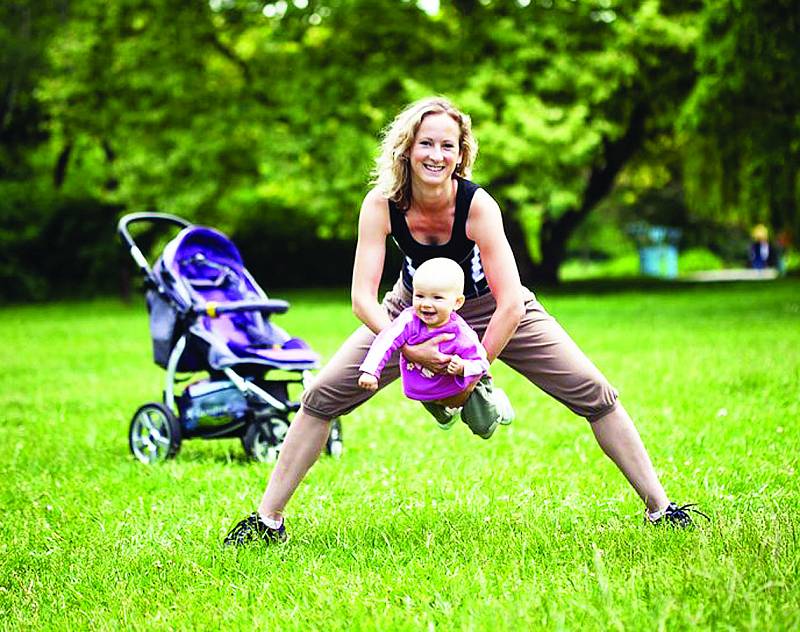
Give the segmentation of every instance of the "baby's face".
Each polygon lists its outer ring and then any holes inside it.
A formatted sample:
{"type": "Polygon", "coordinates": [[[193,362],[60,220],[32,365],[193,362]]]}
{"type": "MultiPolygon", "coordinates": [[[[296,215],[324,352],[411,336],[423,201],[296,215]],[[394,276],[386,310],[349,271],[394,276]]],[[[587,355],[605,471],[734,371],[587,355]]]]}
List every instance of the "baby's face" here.
{"type": "Polygon", "coordinates": [[[415,279],[412,303],[416,314],[428,328],[440,327],[449,321],[451,313],[461,307],[465,298],[458,288],[449,287],[443,283],[430,280],[419,280],[415,279]]]}

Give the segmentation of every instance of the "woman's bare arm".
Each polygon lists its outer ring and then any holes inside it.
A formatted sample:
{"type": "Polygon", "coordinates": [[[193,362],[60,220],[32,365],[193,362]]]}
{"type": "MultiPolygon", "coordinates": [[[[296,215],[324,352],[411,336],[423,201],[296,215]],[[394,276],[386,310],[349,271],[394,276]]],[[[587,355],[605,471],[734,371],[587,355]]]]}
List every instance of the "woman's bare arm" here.
{"type": "Polygon", "coordinates": [[[384,263],[386,238],[390,231],[390,225],[387,202],[377,191],[373,190],[365,198],[362,204],[359,218],[358,235],[351,286],[351,298],[353,313],[372,331],[376,334],[390,324],[391,320],[383,307],[378,303],[377,298],[384,263]]]}
{"type": "Polygon", "coordinates": [[[478,245],[487,281],[497,304],[496,310],[492,316],[482,340],[490,362],[497,358],[517,328],[524,313],[523,293],[516,262],[504,231],[500,209],[494,199],[485,191],[481,189],[476,192],[471,205],[466,229],[468,237],[478,245]]]}

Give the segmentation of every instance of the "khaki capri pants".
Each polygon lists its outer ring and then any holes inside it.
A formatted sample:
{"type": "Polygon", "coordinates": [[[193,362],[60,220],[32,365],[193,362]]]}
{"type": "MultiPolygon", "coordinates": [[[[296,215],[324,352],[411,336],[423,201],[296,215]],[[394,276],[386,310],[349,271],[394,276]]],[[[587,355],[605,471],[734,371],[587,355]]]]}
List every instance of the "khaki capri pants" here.
{"type": "MultiPolygon", "coordinates": [[[[543,391],[562,403],[575,413],[591,422],[598,420],[613,411],[617,405],[617,392],[530,291],[526,289],[525,313],[516,331],[498,358],[524,376],[543,391]]],[[[327,365],[321,370],[312,386],[303,393],[302,400],[303,409],[313,416],[327,420],[347,414],[375,394],[358,386],[359,368],[375,336],[367,327],[362,325],[346,340],[327,365]]],[[[482,338],[496,307],[495,299],[490,293],[474,299],[468,299],[458,313],[482,338]]],[[[383,305],[392,319],[411,304],[411,295],[399,279],[393,289],[386,294],[383,305]]],[[[399,354],[397,351],[386,365],[379,380],[378,391],[399,377],[399,354]]]]}

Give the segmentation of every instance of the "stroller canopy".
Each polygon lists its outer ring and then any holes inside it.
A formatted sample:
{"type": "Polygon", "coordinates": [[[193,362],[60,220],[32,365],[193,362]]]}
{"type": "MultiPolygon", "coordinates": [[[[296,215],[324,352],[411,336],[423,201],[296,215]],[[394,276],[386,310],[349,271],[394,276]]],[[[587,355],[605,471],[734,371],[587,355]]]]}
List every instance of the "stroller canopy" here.
{"type": "MultiPolygon", "coordinates": [[[[212,228],[201,226],[192,226],[181,231],[165,248],[162,258],[164,266],[177,276],[195,283],[203,280],[212,281],[218,278],[220,269],[216,266],[205,264],[204,261],[211,261],[239,272],[244,270],[243,260],[236,246],[222,233],[212,228]]],[[[249,289],[263,296],[263,291],[253,281],[249,289]]]]}

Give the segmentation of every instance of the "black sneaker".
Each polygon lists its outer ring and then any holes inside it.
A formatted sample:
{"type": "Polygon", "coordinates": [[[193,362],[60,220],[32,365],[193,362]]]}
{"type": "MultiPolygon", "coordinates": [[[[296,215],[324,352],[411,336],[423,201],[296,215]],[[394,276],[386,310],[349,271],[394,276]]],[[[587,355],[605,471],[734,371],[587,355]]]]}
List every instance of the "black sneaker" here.
{"type": "Polygon", "coordinates": [[[262,541],[268,544],[272,543],[285,541],[287,537],[285,527],[283,523],[276,529],[267,526],[260,518],[256,511],[234,526],[226,536],[223,542],[224,546],[242,546],[247,545],[253,542],[262,541]]]}
{"type": "Polygon", "coordinates": [[[710,522],[710,517],[704,513],[694,508],[696,505],[695,503],[679,506],[675,503],[670,503],[666,509],[655,519],[651,518],[646,512],[646,522],[653,525],[680,528],[691,528],[695,526],[694,520],[691,518],[690,512],[701,516],[710,522]]]}

